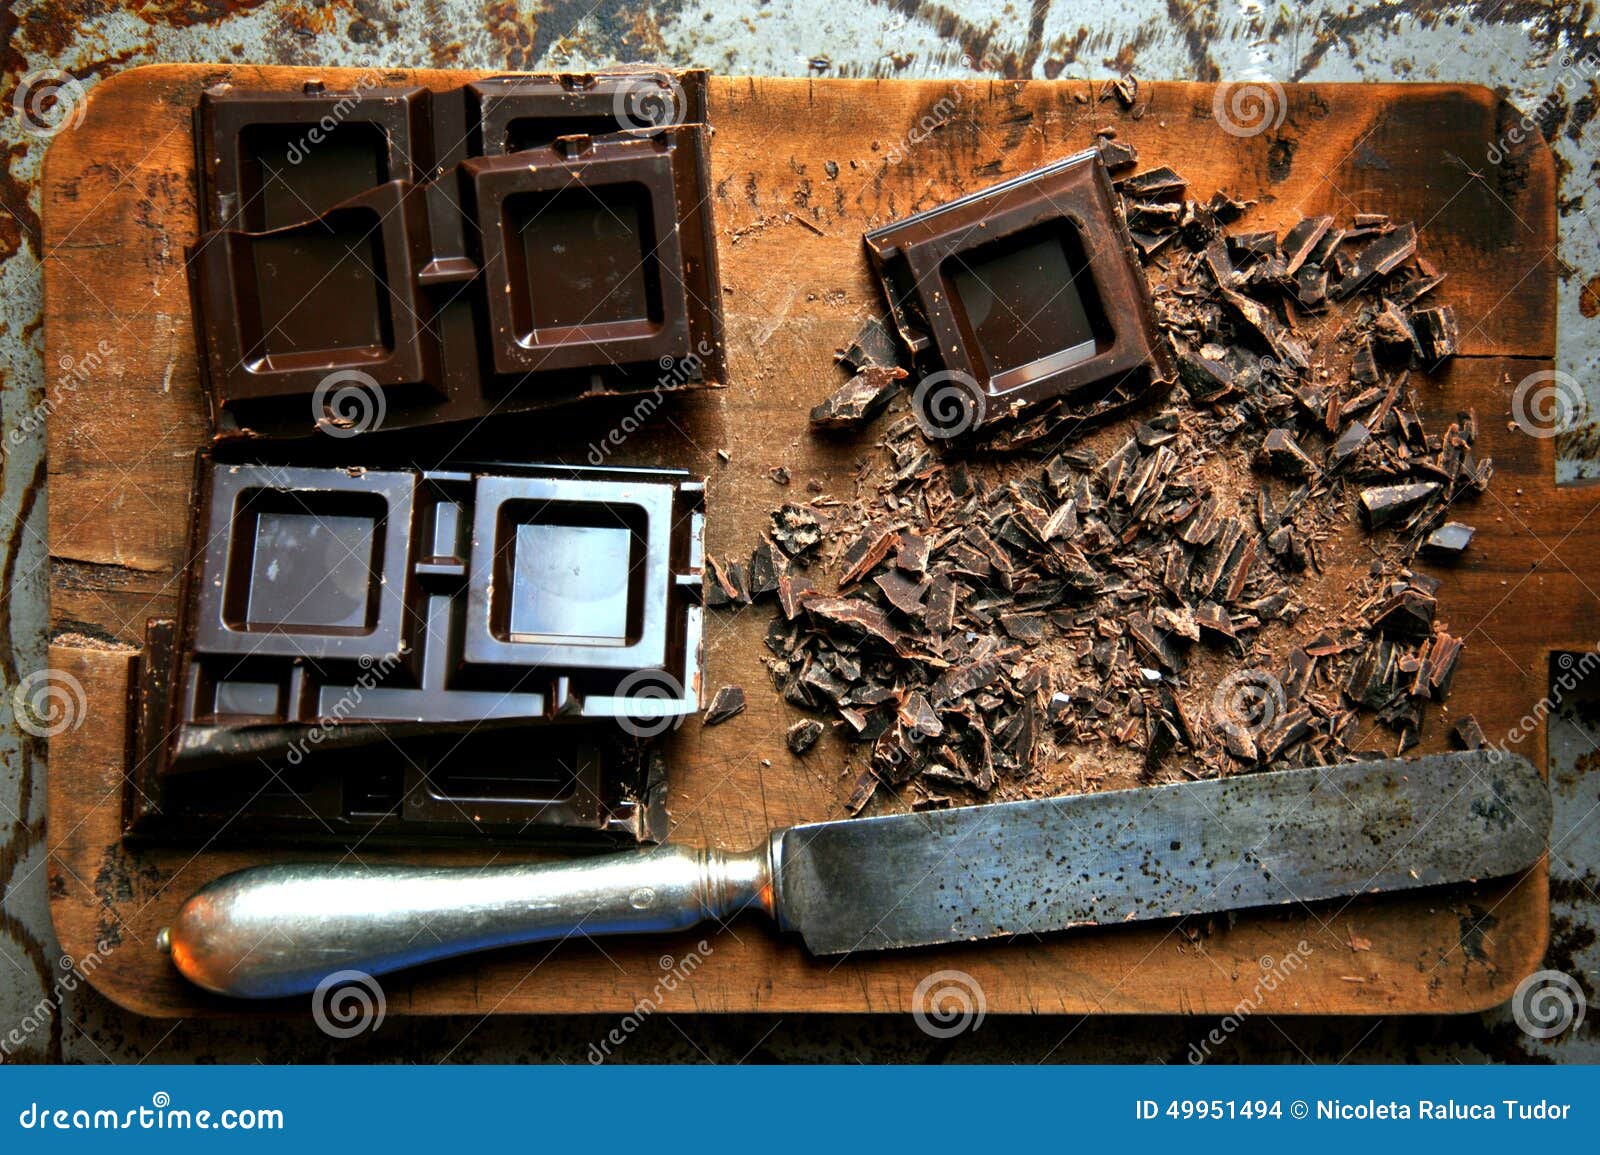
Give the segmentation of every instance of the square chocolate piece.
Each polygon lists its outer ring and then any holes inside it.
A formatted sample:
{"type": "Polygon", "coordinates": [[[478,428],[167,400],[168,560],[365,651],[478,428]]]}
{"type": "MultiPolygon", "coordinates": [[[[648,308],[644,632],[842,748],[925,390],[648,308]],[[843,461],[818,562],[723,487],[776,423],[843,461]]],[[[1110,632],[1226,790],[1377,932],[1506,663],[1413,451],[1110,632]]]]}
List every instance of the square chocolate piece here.
{"type": "Polygon", "coordinates": [[[669,660],[673,507],[674,494],[666,487],[625,482],[539,477],[480,477],[476,483],[463,660],[469,663],[627,671],[663,668],[669,660]]]}
{"type": "Polygon", "coordinates": [[[431,160],[430,93],[421,87],[379,87],[369,71],[348,87],[329,88],[320,81],[307,82],[298,91],[260,92],[219,85],[202,93],[195,120],[200,182],[202,232],[219,229],[266,231],[311,219],[344,201],[390,180],[423,180],[431,160]]]}
{"type": "Polygon", "coordinates": [[[1050,399],[1097,400],[1115,391],[1124,396],[1172,377],[1171,361],[1153,316],[1148,288],[1104,166],[1096,151],[1088,151],[865,234],[865,240],[900,336],[934,388],[919,388],[914,395],[914,415],[931,436],[952,436],[1050,399]]]}
{"type": "MultiPolygon", "coordinates": [[[[412,520],[415,481],[411,472],[326,470],[239,464],[214,470],[196,578],[195,646],[204,652],[240,656],[316,657],[371,662],[402,652],[404,637],[406,550],[385,547],[391,534],[404,543],[412,520]]],[[[230,679],[217,698],[217,713],[270,713],[234,708],[244,700],[259,705],[267,696],[246,677],[230,679]]]]}
{"type": "Polygon", "coordinates": [[[409,182],[392,181],[367,190],[318,217],[259,233],[228,231],[209,234],[197,244],[190,258],[204,375],[216,405],[218,396],[240,405],[293,397],[307,427],[348,416],[337,411],[341,388],[355,390],[364,406],[388,405],[382,393],[392,389],[435,397],[444,395],[438,383],[439,342],[430,301],[418,285],[418,270],[429,261],[423,198],[409,182]]]}
{"type": "Polygon", "coordinates": [[[463,165],[473,192],[481,240],[493,370],[504,375],[561,371],[601,371],[617,365],[667,365],[689,357],[711,337],[714,282],[707,278],[710,244],[700,227],[692,154],[678,129],[626,138],[565,137],[549,148],[526,150],[511,156],[470,160],[463,165]]]}

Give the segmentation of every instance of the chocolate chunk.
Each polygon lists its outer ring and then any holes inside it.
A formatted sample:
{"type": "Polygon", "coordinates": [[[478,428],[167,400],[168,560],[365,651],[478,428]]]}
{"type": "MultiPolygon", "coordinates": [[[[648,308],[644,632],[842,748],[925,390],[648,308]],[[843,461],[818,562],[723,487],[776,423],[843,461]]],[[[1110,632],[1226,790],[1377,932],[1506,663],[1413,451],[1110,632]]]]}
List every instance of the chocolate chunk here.
{"type": "Polygon", "coordinates": [[[903,531],[900,535],[895,561],[896,567],[904,572],[915,575],[921,575],[926,572],[929,556],[929,545],[925,536],[903,531]]]}
{"type": "Polygon", "coordinates": [[[922,600],[931,583],[927,578],[916,582],[899,572],[892,570],[874,577],[874,582],[894,608],[910,617],[923,612],[922,600]]]}
{"type": "Polygon", "coordinates": [[[1298,271],[1328,232],[1335,220],[1331,215],[1303,219],[1285,235],[1282,247],[1287,264],[1286,271],[1291,276],[1298,271]]]}
{"type": "Polygon", "coordinates": [[[1416,228],[1407,223],[1371,241],[1359,255],[1344,277],[1334,287],[1330,295],[1336,300],[1344,300],[1366,285],[1369,280],[1387,275],[1415,254],[1417,243],[1416,228]]]}
{"type": "Polygon", "coordinates": [[[703,716],[703,725],[708,727],[717,725],[744,711],[746,707],[746,698],[743,689],[736,685],[721,687],[714,695],[703,716]]]}
{"type": "Polygon", "coordinates": [[[824,730],[822,723],[814,720],[807,719],[795,723],[786,731],[786,744],[791,753],[797,756],[805,754],[817,743],[824,730]]]}
{"type": "Polygon", "coordinates": [[[1439,493],[1442,487],[1439,482],[1426,482],[1367,488],[1360,491],[1359,502],[1370,529],[1379,529],[1405,519],[1439,493]]]}
{"type": "Polygon", "coordinates": [[[901,704],[897,715],[901,724],[913,732],[927,738],[935,738],[944,734],[944,724],[921,692],[912,691],[901,704]]]}
{"type": "Polygon", "coordinates": [[[1457,355],[1459,344],[1459,333],[1454,311],[1449,305],[1413,311],[1410,318],[1421,358],[1426,365],[1457,355]]]}
{"type": "Polygon", "coordinates": [[[1431,630],[1437,603],[1433,597],[1415,589],[1407,589],[1385,602],[1375,618],[1374,625],[1384,632],[1394,634],[1424,634],[1431,630]]]}
{"type": "Polygon", "coordinates": [[[798,559],[806,557],[821,543],[823,519],[813,507],[789,503],[771,513],[771,537],[789,557],[798,559]]]}
{"type": "Polygon", "coordinates": [[[898,543],[898,533],[893,527],[879,526],[871,529],[855,541],[846,549],[842,558],[845,568],[839,579],[839,585],[841,589],[861,581],[876,567],[883,562],[898,543]]]}
{"type": "Polygon", "coordinates": [[[1186,181],[1167,165],[1124,178],[1117,183],[1117,188],[1126,195],[1139,198],[1164,198],[1181,197],[1186,187],[1186,181]]]}
{"type": "Polygon", "coordinates": [[[1046,633],[1046,623],[1044,615],[1035,613],[1000,613],[999,618],[1002,627],[1009,636],[1016,640],[1029,643],[1037,643],[1043,641],[1046,633]]]}
{"type": "Polygon", "coordinates": [[[779,602],[785,618],[793,620],[800,612],[805,596],[814,590],[813,583],[805,577],[784,575],[779,578],[778,591],[779,602]]]}
{"type": "Polygon", "coordinates": [[[1167,635],[1156,629],[1145,615],[1136,612],[1128,618],[1129,632],[1142,649],[1165,670],[1176,674],[1181,668],[1181,663],[1167,635]]]}
{"type": "Polygon", "coordinates": [[[779,580],[789,573],[789,561],[770,539],[764,535],[753,552],[748,570],[748,584],[751,597],[756,598],[777,593],[779,586],[779,580]]]}
{"type": "Polygon", "coordinates": [[[1451,521],[1445,523],[1432,531],[1423,543],[1423,550],[1432,555],[1443,557],[1457,557],[1466,549],[1475,533],[1474,527],[1464,523],[1451,521]]]}
{"type": "Polygon", "coordinates": [[[1426,687],[1427,695],[1435,701],[1442,701],[1448,694],[1464,643],[1463,639],[1441,632],[1435,636],[1427,654],[1420,680],[1426,687]]]}
{"type": "Polygon", "coordinates": [[[896,366],[867,365],[830,396],[811,410],[810,421],[815,428],[834,430],[856,428],[869,421],[884,409],[899,390],[899,382],[907,376],[906,371],[896,366]]]}
{"type": "Polygon", "coordinates": [[[1468,714],[1456,720],[1451,731],[1453,741],[1458,748],[1466,750],[1480,750],[1486,746],[1486,741],[1480,725],[1474,715],[1468,714]]]}
{"type": "Polygon", "coordinates": [[[853,373],[858,373],[869,367],[889,368],[900,365],[901,348],[898,341],[883,317],[873,315],[864,324],[850,345],[836,354],[836,360],[853,373]]]}
{"type": "Polygon", "coordinates": [[[879,784],[879,780],[873,770],[869,768],[859,775],[845,803],[846,812],[854,817],[864,808],[879,784]]]}
{"type": "Polygon", "coordinates": [[[959,586],[947,575],[940,574],[934,578],[927,594],[926,626],[935,635],[947,635],[953,627],[955,609],[959,596],[959,586]]]}
{"type": "Polygon", "coordinates": [[[1365,446],[1371,438],[1370,430],[1362,422],[1352,421],[1340,435],[1331,448],[1329,454],[1329,468],[1337,469],[1344,464],[1365,446]]]}
{"type": "Polygon", "coordinates": [[[1096,146],[1107,169],[1112,171],[1135,166],[1138,162],[1138,155],[1134,146],[1122,142],[1104,138],[1096,140],[1096,146]]]}
{"type": "Polygon", "coordinates": [[[1316,465],[1304,452],[1291,432],[1285,429],[1274,429],[1269,432],[1262,445],[1257,457],[1257,463],[1272,472],[1283,476],[1300,477],[1316,472],[1316,465]]]}
{"type": "Polygon", "coordinates": [[[802,606],[808,614],[826,623],[859,631],[876,637],[892,645],[899,639],[899,631],[893,627],[882,609],[859,597],[834,597],[812,594],[804,598],[802,606]]]}
{"type": "Polygon", "coordinates": [[[1002,673],[999,658],[991,656],[979,661],[950,669],[943,674],[934,685],[931,692],[932,700],[935,706],[942,708],[971,693],[992,683],[1002,673]]]}

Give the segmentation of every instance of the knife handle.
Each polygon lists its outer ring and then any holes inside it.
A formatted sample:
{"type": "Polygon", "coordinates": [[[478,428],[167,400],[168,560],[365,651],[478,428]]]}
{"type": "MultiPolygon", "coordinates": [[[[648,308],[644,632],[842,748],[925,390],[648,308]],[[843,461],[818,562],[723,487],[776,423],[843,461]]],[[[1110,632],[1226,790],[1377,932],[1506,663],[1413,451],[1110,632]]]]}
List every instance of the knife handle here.
{"type": "Polygon", "coordinates": [[[654,849],[559,863],[450,868],[332,864],[281,864],[249,868],[217,878],[190,897],[156,940],[186,979],[211,992],[241,998],[270,998],[309,993],[334,971],[357,970],[372,975],[495,947],[580,936],[676,931],[756,905],[773,913],[774,839],[741,855],[666,845],[654,849]]]}

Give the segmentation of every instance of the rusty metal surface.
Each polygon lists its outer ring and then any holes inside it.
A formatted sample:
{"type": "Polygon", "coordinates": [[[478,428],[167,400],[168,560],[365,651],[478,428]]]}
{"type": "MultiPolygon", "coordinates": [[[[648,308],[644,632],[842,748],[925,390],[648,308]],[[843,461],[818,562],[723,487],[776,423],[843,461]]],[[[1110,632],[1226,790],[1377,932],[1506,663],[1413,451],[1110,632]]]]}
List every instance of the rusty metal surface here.
{"type": "MultiPolygon", "coordinates": [[[[6,691],[0,704],[0,1061],[316,1060],[337,1044],[344,1059],[587,1060],[610,1022],[571,1018],[530,1030],[526,1022],[390,1021],[383,1030],[335,1044],[313,1024],[151,1024],[126,1015],[84,989],[54,943],[45,896],[44,741],[17,726],[11,692],[45,666],[44,432],[47,389],[74,367],[42,365],[37,181],[51,123],[72,113],[83,91],[115,71],[153,61],[216,60],[288,64],[580,69],[637,58],[742,73],[790,75],[1114,77],[1123,73],[1178,79],[1453,81],[1485,84],[1511,97],[1552,143],[1562,182],[1558,370],[1549,402],[1568,431],[1558,438],[1561,479],[1600,477],[1600,225],[1589,202],[1600,195],[1600,18],[1593,0],[1393,0],[1316,0],[1290,5],[1244,0],[1147,0],[950,5],[875,2],[829,12],[791,0],[669,0],[650,6],[558,0],[447,0],[385,5],[372,0],[211,0],[207,2],[48,0],[0,8],[0,137],[0,400],[6,425],[0,469],[0,683],[6,691]]],[[[653,1021],[629,1043],[628,1060],[931,1059],[1135,1059],[1184,1061],[1210,1024],[1177,1021],[988,1022],[981,1030],[935,1037],[904,1021],[739,1018],[653,1021]]],[[[1598,1059],[1594,1013],[1582,1027],[1539,1039],[1504,1009],[1478,1019],[1309,1023],[1251,1018],[1211,1060],[1598,1059]]],[[[1546,965],[1569,976],[1590,1003],[1596,994],[1600,826],[1594,784],[1600,761],[1600,708],[1571,687],[1542,705],[1551,715],[1557,842],[1552,864],[1553,941],[1546,965]]]]}

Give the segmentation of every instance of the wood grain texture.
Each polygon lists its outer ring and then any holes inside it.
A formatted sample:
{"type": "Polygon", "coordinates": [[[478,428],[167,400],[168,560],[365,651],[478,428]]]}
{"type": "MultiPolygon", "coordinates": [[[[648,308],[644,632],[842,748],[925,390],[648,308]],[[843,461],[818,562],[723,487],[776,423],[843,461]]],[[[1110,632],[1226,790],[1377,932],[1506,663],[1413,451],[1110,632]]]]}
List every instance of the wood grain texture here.
{"type": "MultiPolygon", "coordinates": [[[[1488,89],[1439,86],[1289,85],[1283,124],[1252,139],[1226,135],[1212,115],[1212,85],[1146,84],[1131,112],[1077,82],[717,80],[712,89],[714,199],[729,322],[731,388],[667,403],[610,460],[687,466],[710,474],[708,548],[719,554],[746,549],[782,492],[766,475],[778,463],[844,494],[867,442],[812,439],[805,412],[839,381],[829,355],[882,307],[860,251],[862,231],[1090,145],[1095,129],[1110,124],[1151,163],[1171,163],[1202,196],[1219,187],[1260,201],[1249,227],[1283,229],[1309,212],[1385,211],[1421,225],[1424,253],[1449,271],[1446,296],[1461,316],[1465,355],[1421,390],[1432,428],[1473,407],[1498,473],[1490,495],[1470,512],[1480,534],[1441,592],[1441,618],[1469,642],[1449,707],[1476,715],[1490,738],[1527,730],[1518,748],[1543,765],[1544,720],[1520,721],[1548,691],[1547,656],[1555,648],[1593,649],[1600,634],[1600,606],[1579,575],[1600,543],[1590,494],[1554,489],[1552,443],[1507,427],[1511,385],[1551,363],[1554,349],[1554,172],[1542,146],[1482,177],[1473,171],[1507,110],[1488,89]]],[[[310,70],[162,65],[130,71],[95,88],[85,122],[58,138],[47,159],[44,193],[47,364],[110,344],[104,371],[63,397],[49,419],[53,664],[84,684],[90,722],[53,739],[49,781],[52,908],[63,947],[75,957],[106,943],[94,984],[122,1005],[163,1016],[241,1010],[187,988],[151,945],[183,898],[212,876],[271,856],[267,852],[121,848],[118,838],[130,656],[146,617],[174,613],[193,451],[205,437],[181,253],[195,232],[189,111],[202,87],[226,79],[244,87],[298,86],[310,70]]],[[[1543,867],[1517,882],[1243,917],[1194,941],[1170,923],[822,962],[754,918],[657,941],[577,940],[444,964],[384,980],[390,1013],[626,1012],[648,996],[670,1011],[907,1011],[924,975],[954,967],[981,984],[989,1012],[1227,1012],[1242,1001],[1272,1013],[1451,1011],[1494,1005],[1541,959],[1548,931],[1548,879],[1543,867]],[[661,992],[659,959],[697,948],[710,947],[691,982],[661,992]],[[1304,955],[1291,980],[1262,991],[1262,961],[1304,955]]],[[[714,730],[690,721],[668,743],[676,840],[743,848],[775,826],[841,815],[842,748],[825,743],[800,762],[783,750],[782,733],[797,714],[769,691],[760,656],[766,609],[709,617],[706,682],[747,686],[749,710],[714,730]]],[[[579,463],[627,409],[602,409],[477,430],[469,447],[579,463]]],[[[408,71],[390,81],[453,87],[467,74],[408,71]]],[[[406,855],[437,862],[482,863],[490,851],[406,855]]]]}

